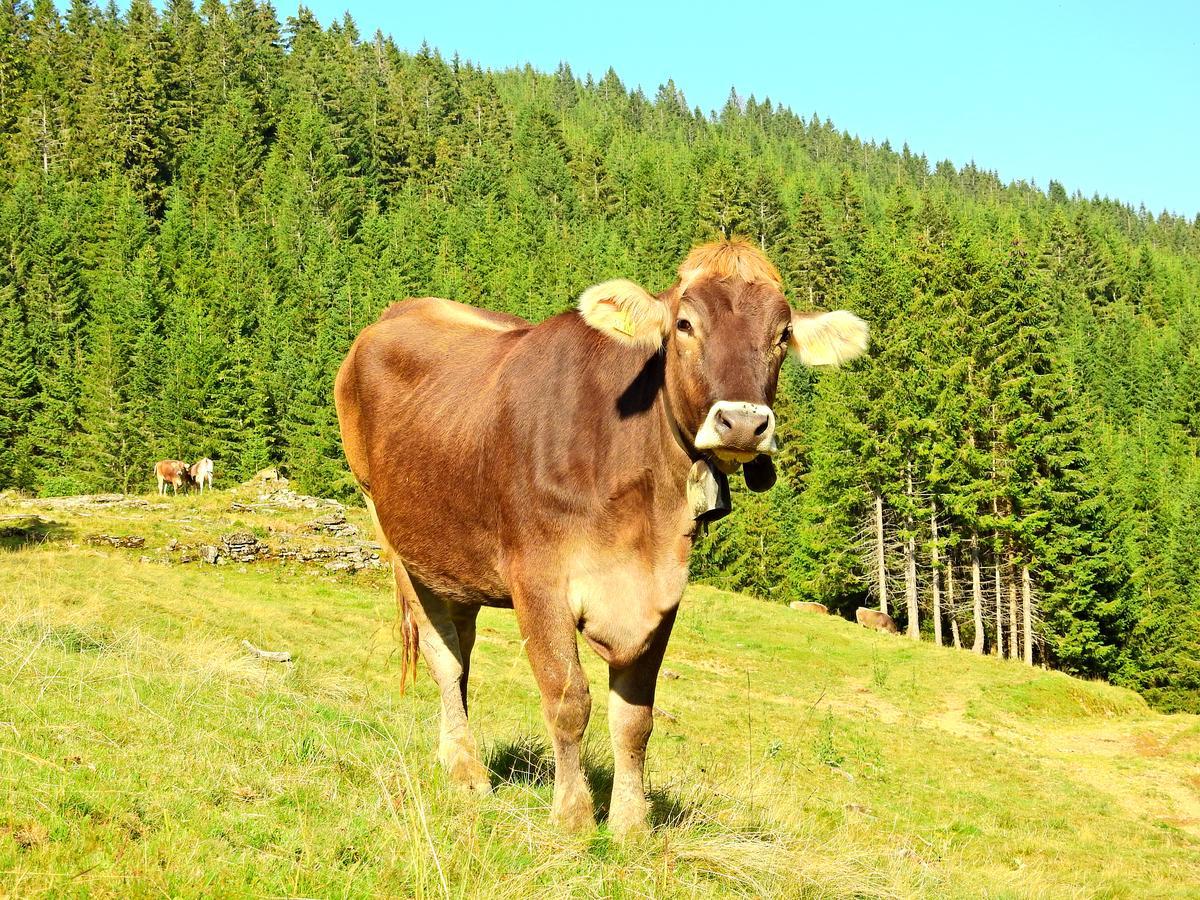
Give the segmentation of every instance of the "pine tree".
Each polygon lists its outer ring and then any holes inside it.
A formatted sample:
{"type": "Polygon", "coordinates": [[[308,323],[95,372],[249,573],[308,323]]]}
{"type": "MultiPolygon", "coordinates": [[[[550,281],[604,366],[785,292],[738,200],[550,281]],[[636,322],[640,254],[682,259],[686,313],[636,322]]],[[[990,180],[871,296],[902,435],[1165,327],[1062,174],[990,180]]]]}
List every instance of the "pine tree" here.
{"type": "Polygon", "coordinates": [[[809,308],[832,308],[837,294],[839,279],[838,261],[832,238],[824,223],[824,218],[819,198],[813,191],[803,193],[792,231],[793,239],[789,247],[791,252],[784,259],[787,278],[800,294],[801,301],[809,308]]]}
{"type": "Polygon", "coordinates": [[[701,182],[699,202],[697,210],[699,222],[698,237],[709,238],[715,235],[727,238],[750,233],[753,228],[753,207],[750,189],[733,160],[720,156],[706,171],[701,182]]]}
{"type": "Polygon", "coordinates": [[[33,353],[12,285],[0,283],[0,490],[13,487],[29,490],[34,484],[33,461],[30,454],[29,433],[37,387],[33,353]]]}

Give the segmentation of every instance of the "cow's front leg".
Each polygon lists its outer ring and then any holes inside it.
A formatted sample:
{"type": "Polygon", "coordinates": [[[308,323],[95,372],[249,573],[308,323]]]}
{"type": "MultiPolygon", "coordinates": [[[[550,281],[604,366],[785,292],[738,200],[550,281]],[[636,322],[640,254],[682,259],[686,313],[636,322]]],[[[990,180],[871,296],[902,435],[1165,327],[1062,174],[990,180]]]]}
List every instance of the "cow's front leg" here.
{"type": "Polygon", "coordinates": [[[610,666],[609,723],[614,756],[614,774],[608,826],[617,837],[624,837],[647,828],[648,806],[643,783],[646,746],[653,728],[653,710],[657,678],[677,611],[673,609],[663,619],[644,653],[631,663],[620,668],[610,666]]]}
{"type": "Polygon", "coordinates": [[[513,591],[514,606],[528,657],[541,694],[543,714],[553,742],[555,757],[555,778],[551,817],[553,824],[575,832],[595,825],[591,794],[582,768],[581,745],[590,715],[591,699],[587,680],[579,660],[575,623],[565,603],[558,605],[550,595],[524,591],[513,591]]]}

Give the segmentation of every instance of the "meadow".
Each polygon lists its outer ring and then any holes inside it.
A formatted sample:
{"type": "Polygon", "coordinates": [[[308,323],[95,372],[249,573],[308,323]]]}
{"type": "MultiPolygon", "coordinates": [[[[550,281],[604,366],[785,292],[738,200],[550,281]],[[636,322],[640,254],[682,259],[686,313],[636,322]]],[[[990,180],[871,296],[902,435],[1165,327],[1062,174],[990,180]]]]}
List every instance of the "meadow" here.
{"type": "MultiPolygon", "coordinates": [[[[384,567],[352,574],[294,560],[210,565],[189,552],[231,531],[248,531],[270,546],[304,541],[317,510],[275,508],[247,487],[176,498],[136,497],[101,505],[0,496],[0,517],[40,517],[35,531],[0,540],[0,893],[14,896],[605,897],[1200,897],[1200,717],[1154,713],[1136,693],[1106,684],[867,631],[847,623],[695,584],[686,595],[661,677],[648,770],[654,829],[624,845],[611,839],[603,819],[610,765],[602,665],[585,652],[594,694],[588,756],[600,821],[594,833],[567,837],[548,825],[552,771],[535,688],[510,611],[484,610],[472,670],[471,716],[494,780],[494,794],[477,799],[451,787],[435,765],[437,697],[426,673],[401,697],[389,575],[384,567]],[[144,546],[126,550],[87,542],[95,534],[144,537],[144,546]],[[240,641],[293,654],[292,663],[272,663],[245,652],[240,641]]],[[[349,520],[368,534],[363,511],[350,509],[349,520]]]]}

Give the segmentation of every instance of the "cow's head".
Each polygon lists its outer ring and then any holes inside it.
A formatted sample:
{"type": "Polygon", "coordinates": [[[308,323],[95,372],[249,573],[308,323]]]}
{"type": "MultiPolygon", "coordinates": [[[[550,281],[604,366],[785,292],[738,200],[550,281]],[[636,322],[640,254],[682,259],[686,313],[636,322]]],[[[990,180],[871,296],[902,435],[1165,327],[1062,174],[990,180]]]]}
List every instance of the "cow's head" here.
{"type": "Polygon", "coordinates": [[[862,355],[868,344],[868,326],[851,312],[793,311],[783,294],[780,273],[757,247],[739,239],[705,244],[694,249],[679,268],[677,284],[656,298],[630,282],[612,282],[589,289],[580,300],[581,312],[589,324],[625,342],[662,348],[666,358],[665,390],[671,413],[682,437],[728,472],[745,463],[748,486],[762,490],[775,480],[769,457],[776,451],[774,403],[781,364],[788,351],[810,366],[836,366],[862,355]]]}

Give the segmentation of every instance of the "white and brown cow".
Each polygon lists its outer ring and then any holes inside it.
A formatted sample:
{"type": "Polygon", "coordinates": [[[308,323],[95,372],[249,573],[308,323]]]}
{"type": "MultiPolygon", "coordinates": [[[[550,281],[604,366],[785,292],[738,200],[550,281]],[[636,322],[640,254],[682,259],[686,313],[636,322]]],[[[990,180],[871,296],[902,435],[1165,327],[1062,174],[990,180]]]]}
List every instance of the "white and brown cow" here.
{"type": "Polygon", "coordinates": [[[187,463],[179,460],[163,460],[155,463],[154,471],[157,481],[159,495],[165,495],[167,485],[171,486],[173,494],[177,494],[179,488],[184,487],[191,483],[191,476],[189,467],[187,463]]]}
{"type": "Polygon", "coordinates": [[[553,741],[556,762],[552,820],[569,829],[593,825],[593,802],[581,768],[580,747],[592,704],[575,642],[578,631],[609,666],[609,721],[615,759],[609,825],[618,835],[646,826],[643,770],[657,677],[685,584],[699,512],[689,494],[690,475],[744,468],[748,485],[761,491],[774,482],[775,416],[772,407],[781,365],[789,350],[807,365],[836,366],[865,352],[868,327],[850,312],[798,312],[789,308],[776,267],[754,246],[737,240],[696,247],[681,265],[674,285],[656,297],[627,280],[589,287],[575,309],[538,324],[432,297],[396,303],[357,337],[336,378],[335,396],[345,453],[393,561],[403,639],[401,680],[420,649],[442,698],[439,758],[453,781],[483,792],[491,787],[467,721],[467,684],[478,610],[485,605],[514,608],[553,741]]]}
{"type": "Polygon", "coordinates": [[[189,475],[192,482],[199,486],[200,493],[203,493],[206,481],[210,491],[212,487],[213,469],[213,463],[210,458],[204,457],[189,467],[189,475]]]}

